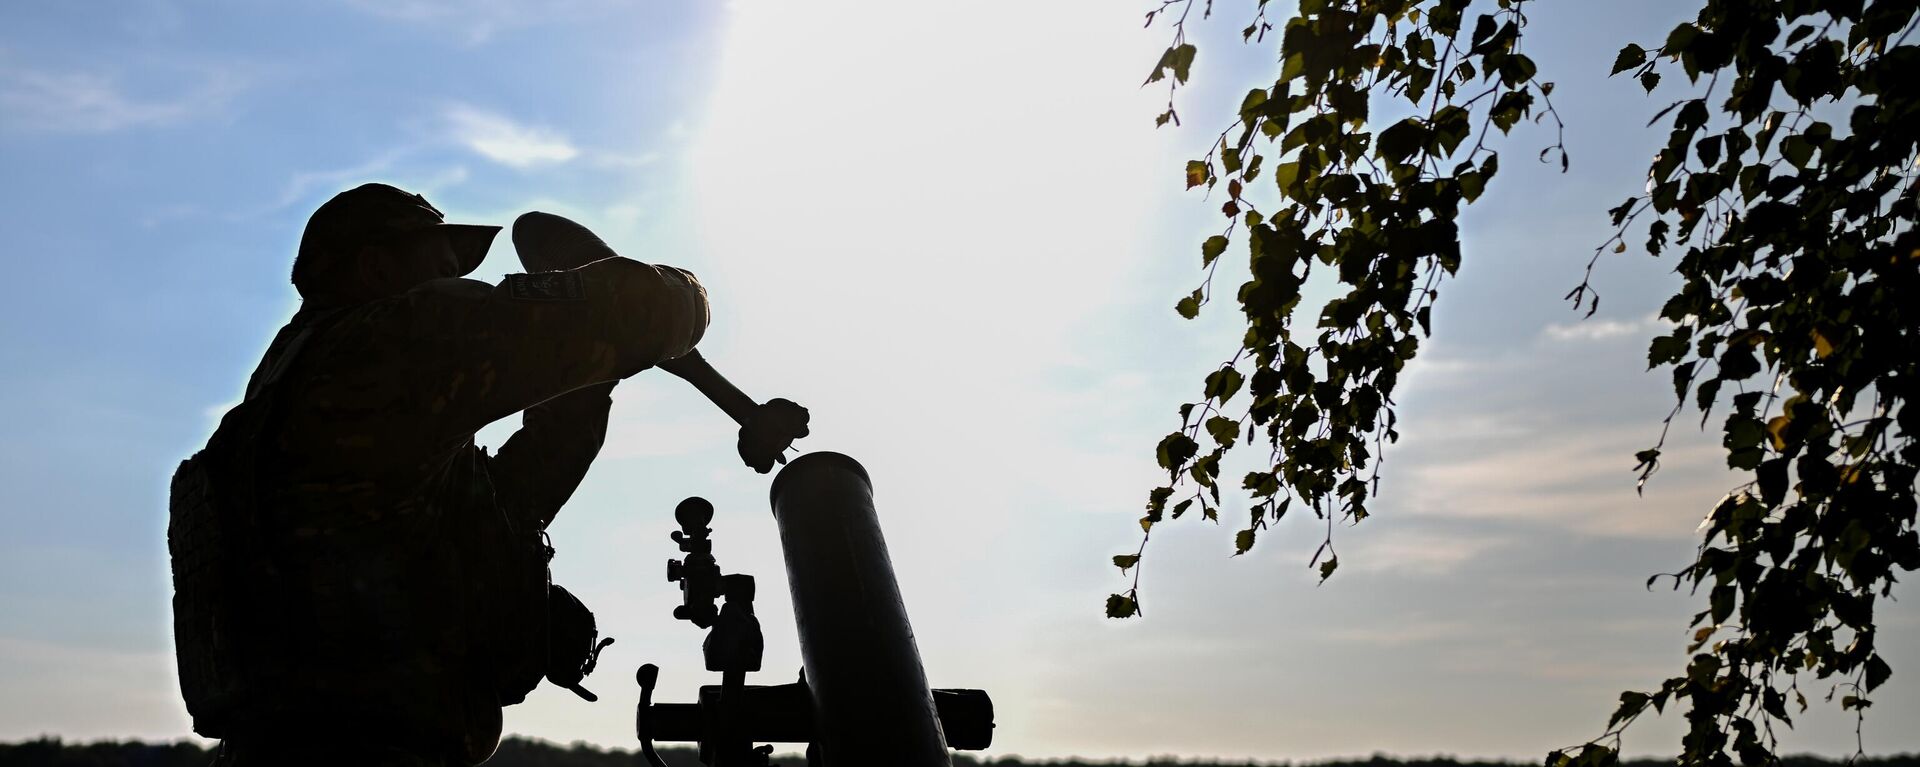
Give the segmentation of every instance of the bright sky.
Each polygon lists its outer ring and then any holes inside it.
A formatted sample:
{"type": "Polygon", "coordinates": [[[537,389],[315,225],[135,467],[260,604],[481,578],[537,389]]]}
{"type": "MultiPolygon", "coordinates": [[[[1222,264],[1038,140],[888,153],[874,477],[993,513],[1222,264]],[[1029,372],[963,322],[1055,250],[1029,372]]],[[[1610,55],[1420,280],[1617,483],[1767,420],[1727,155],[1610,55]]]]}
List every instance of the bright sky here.
{"type": "MultiPolygon", "coordinates": [[[[1201,151],[1245,89],[1272,77],[1271,54],[1237,46],[1243,3],[1222,3],[1202,42],[1182,130],[1152,128],[1164,92],[1137,87],[1168,35],[1139,25],[1146,6],[1087,0],[984,6],[884,3],[351,0],[275,3],[132,1],[120,4],[16,3],[0,8],[0,253],[14,288],[0,305],[0,487],[0,738],[176,738],[188,733],[173,677],[164,540],[166,479],[201,444],[297,298],[285,279],[305,217],[332,193],[374,179],[422,192],[456,221],[504,224],[530,208],[575,216],[628,256],[693,269],[708,285],[716,313],[702,350],[749,392],[808,404],[816,427],[804,448],[851,453],[868,466],[931,681],[989,690],[998,706],[997,753],[1032,756],[1169,754],[1298,759],[1379,752],[1534,758],[1599,733],[1619,690],[1649,687],[1682,668],[1686,620],[1700,600],[1642,589],[1646,576],[1684,566],[1699,517],[1728,486],[1714,434],[1680,430],[1644,499],[1633,495],[1631,453],[1651,443],[1671,395],[1664,375],[1639,372],[1669,266],[1631,255],[1604,262],[1602,312],[1583,323],[1559,301],[1659,140],[1640,126],[1663,103],[1604,75],[1619,45],[1663,36],[1684,2],[1540,3],[1528,41],[1567,121],[1573,173],[1513,161],[1467,217],[1465,272],[1443,287],[1432,340],[1403,383],[1401,425],[1374,520],[1336,533],[1343,568],[1322,587],[1305,564],[1320,535],[1309,515],[1290,519],[1248,556],[1230,560],[1232,528],[1187,520],[1161,528],[1148,553],[1143,620],[1105,621],[1101,602],[1127,582],[1107,561],[1138,543],[1134,520],[1154,477],[1152,447],[1238,335],[1229,301],[1186,323],[1170,307],[1198,278],[1197,242],[1215,226],[1216,207],[1178,189],[1181,162],[1201,151]]],[[[715,500],[721,565],[759,576],[770,684],[799,667],[766,482],[737,463],[730,423],[677,381],[653,373],[620,385],[608,448],[555,527],[556,576],[593,606],[615,643],[588,684],[604,697],[595,705],[548,687],[506,714],[512,733],[630,747],[634,666],[660,663],[663,700],[692,700],[701,632],[668,616],[678,594],[662,577],[673,503],[695,493],[715,500]]],[[[1864,729],[1870,753],[1920,750],[1920,632],[1920,610],[1882,603],[1882,650],[1897,670],[1864,729]]],[[[1821,706],[1783,739],[1789,752],[1852,753],[1853,719],[1821,706]]],[[[1675,716],[1634,731],[1630,752],[1674,753],[1680,728],[1675,716]]],[[[1510,158],[1529,158],[1552,139],[1536,128],[1506,142],[1510,158]]],[[[519,270],[503,237],[479,277],[519,270]]]]}

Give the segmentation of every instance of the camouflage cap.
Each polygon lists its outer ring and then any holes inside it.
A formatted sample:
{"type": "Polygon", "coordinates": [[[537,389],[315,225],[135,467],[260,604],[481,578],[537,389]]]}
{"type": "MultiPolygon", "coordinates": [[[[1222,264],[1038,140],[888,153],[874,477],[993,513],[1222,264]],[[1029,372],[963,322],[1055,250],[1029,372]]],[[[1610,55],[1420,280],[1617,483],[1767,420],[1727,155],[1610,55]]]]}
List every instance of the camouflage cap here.
{"type": "Polygon", "coordinates": [[[479,267],[501,226],[444,223],[444,214],[420,196],[386,184],[370,183],[339,193],[318,208],[310,218],[302,237],[291,280],[303,297],[309,297],[340,286],[330,284],[328,277],[343,260],[357,255],[363,247],[390,242],[428,229],[445,235],[460,264],[460,277],[479,267]]]}

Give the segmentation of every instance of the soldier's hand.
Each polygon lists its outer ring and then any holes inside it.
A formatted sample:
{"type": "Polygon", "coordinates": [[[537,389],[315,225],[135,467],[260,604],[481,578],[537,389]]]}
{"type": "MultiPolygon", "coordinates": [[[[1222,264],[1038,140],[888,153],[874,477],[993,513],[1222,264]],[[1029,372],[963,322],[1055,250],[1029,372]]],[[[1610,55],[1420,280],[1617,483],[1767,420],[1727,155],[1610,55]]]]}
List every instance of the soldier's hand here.
{"type": "Polygon", "coordinates": [[[807,409],[789,400],[776,398],[758,406],[739,431],[738,451],[744,462],[758,473],[768,473],[776,463],[785,464],[784,454],[794,440],[807,436],[809,416],[807,409]]]}

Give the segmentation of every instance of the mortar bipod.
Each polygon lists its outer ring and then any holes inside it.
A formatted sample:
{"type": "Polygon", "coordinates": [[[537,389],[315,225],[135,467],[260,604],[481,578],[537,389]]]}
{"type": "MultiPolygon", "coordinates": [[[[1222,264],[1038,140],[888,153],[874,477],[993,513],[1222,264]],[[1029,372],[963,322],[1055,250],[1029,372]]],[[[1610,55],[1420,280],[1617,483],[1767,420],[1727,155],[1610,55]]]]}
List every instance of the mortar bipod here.
{"type": "Polygon", "coordinates": [[[681,582],[683,600],[674,617],[712,628],[705,643],[707,670],[722,672],[722,685],[701,687],[695,704],[652,703],[659,670],[650,664],[638,670],[641,695],[635,730],[650,766],[666,767],[653,750],[653,741],[699,742],[701,761],[711,767],[767,765],[771,746],[753,747],[754,742],[809,743],[808,765],[821,767],[885,764],[907,767],[949,767],[948,747],[975,751],[990,746],[994,726],[991,700],[983,690],[929,690],[879,526],[867,472],[850,457],[829,452],[801,456],[775,477],[771,503],[779,525],[804,665],[800,682],[774,686],[744,685],[744,673],[759,669],[762,646],[758,622],[752,611],[752,578],[721,574],[706,534],[714,511],[707,501],[691,497],[675,509],[682,531],[672,535],[688,558],[669,564],[669,579],[681,582]],[[716,613],[711,604],[720,595],[727,601],[716,613]]]}

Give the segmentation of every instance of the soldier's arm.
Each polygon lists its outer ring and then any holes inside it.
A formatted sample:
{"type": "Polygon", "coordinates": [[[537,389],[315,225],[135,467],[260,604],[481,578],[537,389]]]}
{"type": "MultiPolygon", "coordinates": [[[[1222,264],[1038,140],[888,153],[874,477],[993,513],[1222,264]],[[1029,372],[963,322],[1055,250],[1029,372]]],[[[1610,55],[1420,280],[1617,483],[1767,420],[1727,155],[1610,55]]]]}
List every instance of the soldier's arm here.
{"type": "Polygon", "coordinates": [[[542,529],[550,524],[581,482],[604,442],[615,381],[580,388],[524,410],[521,427],[499,448],[489,467],[497,490],[521,519],[531,519],[542,529]]]}
{"type": "MultiPolygon", "coordinates": [[[[660,359],[659,367],[691,383],[742,427],[739,444],[742,460],[764,474],[776,461],[784,463],[782,455],[794,439],[807,435],[807,412],[790,401],[776,399],[764,404],[755,402],[724,377],[694,349],[684,354],[660,359]]],[[[513,241],[518,255],[530,273],[570,269],[614,256],[614,250],[585,227],[562,216],[536,211],[520,216],[513,225],[513,241]]]]}
{"type": "Polygon", "coordinates": [[[421,399],[418,424],[391,424],[396,428],[419,427],[439,439],[463,439],[488,423],[589,385],[616,381],[693,350],[709,322],[705,291],[689,273],[669,267],[658,267],[613,257],[572,270],[531,275],[511,275],[497,287],[469,280],[436,280],[401,297],[385,324],[401,333],[422,364],[412,387],[421,399]]]}

